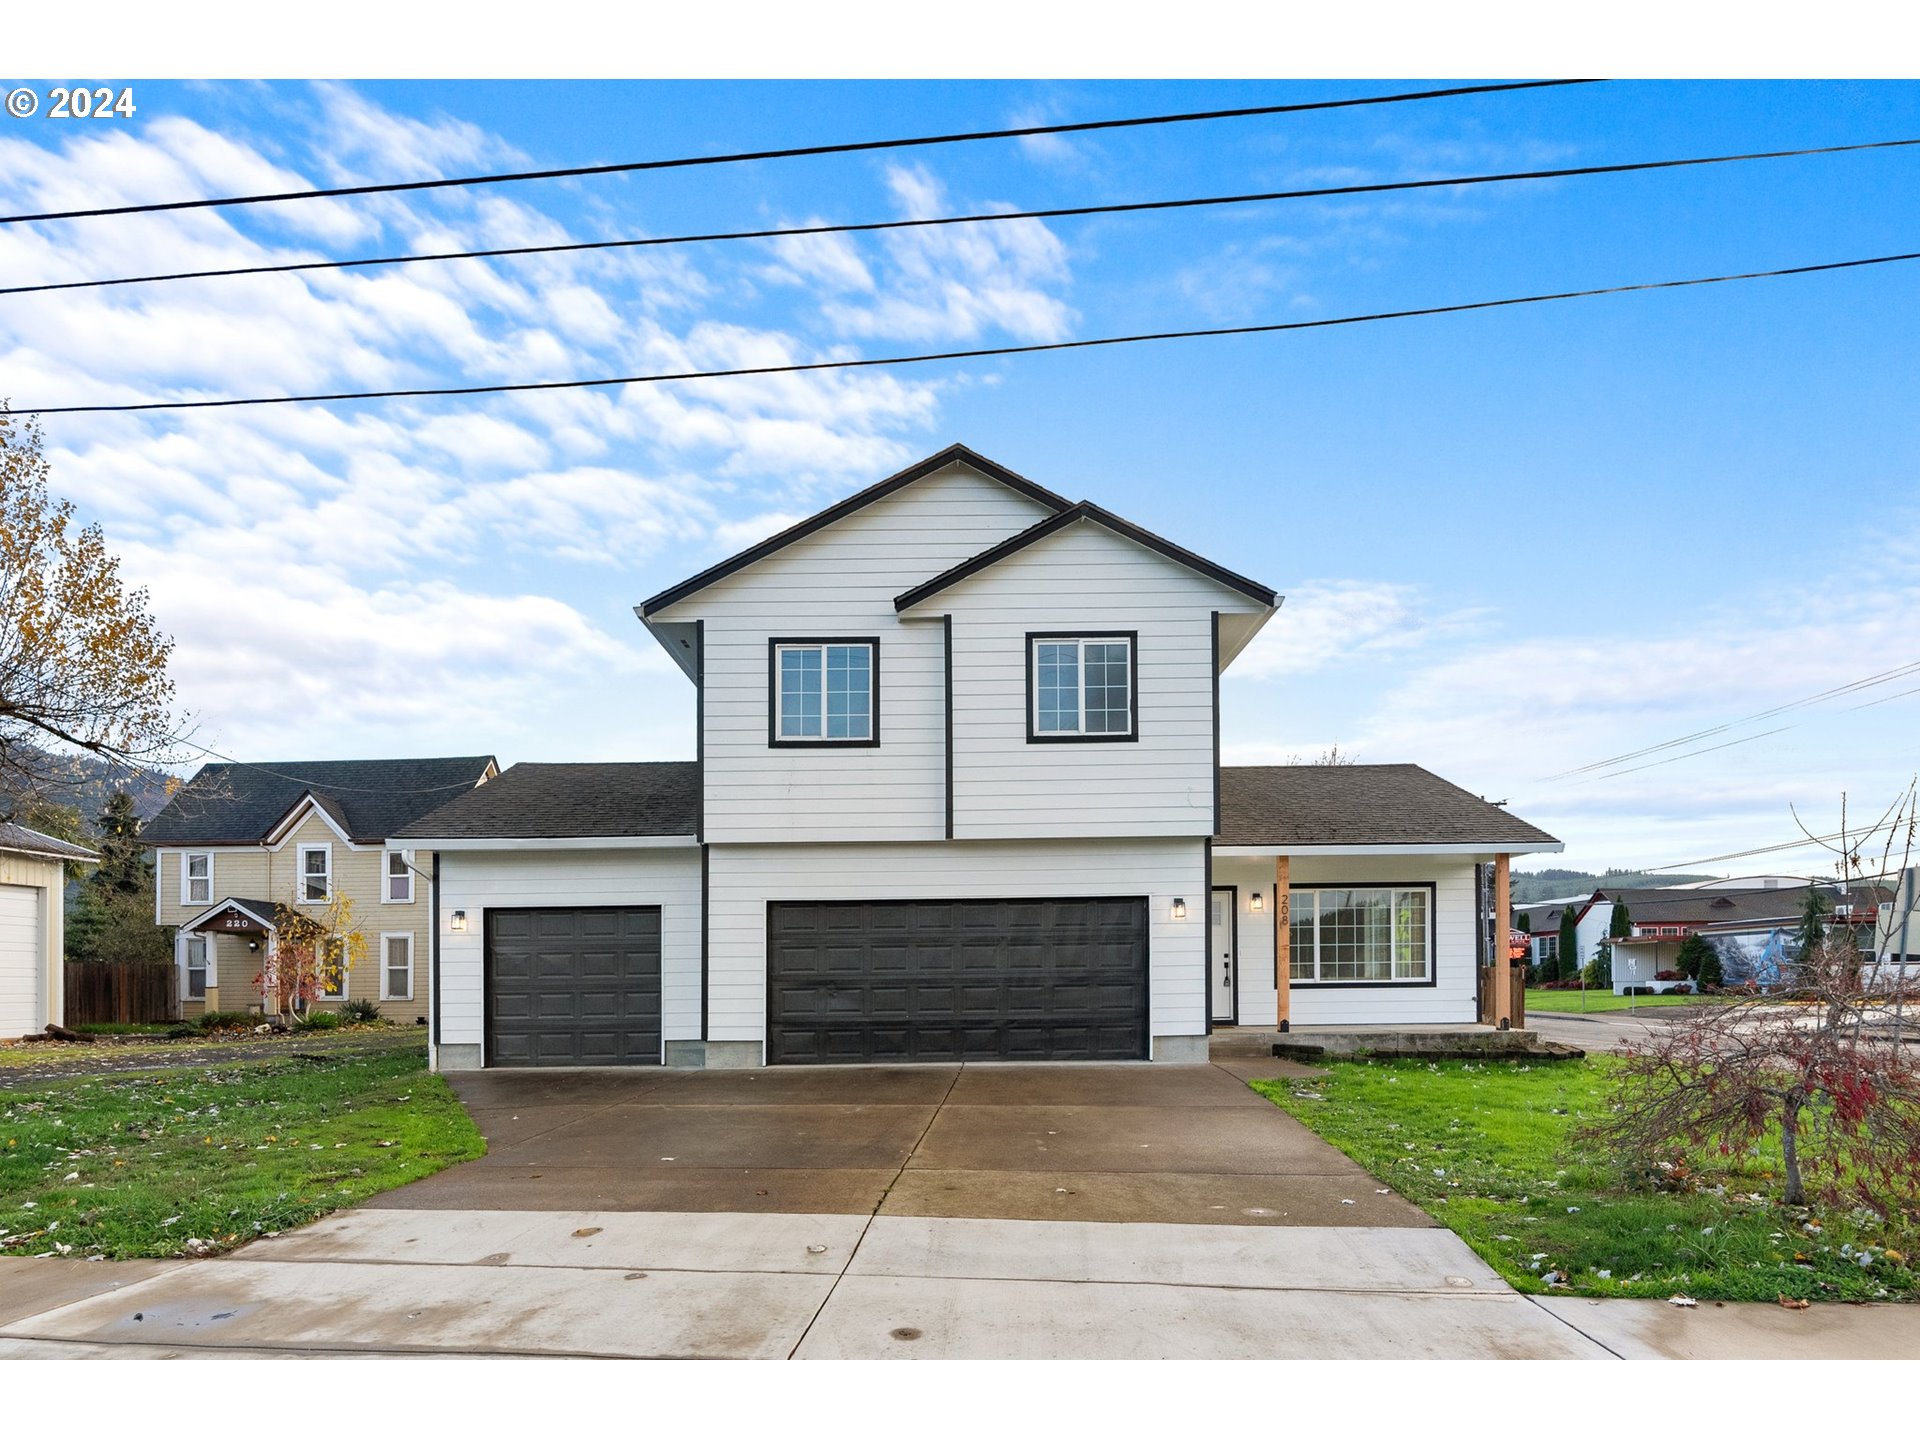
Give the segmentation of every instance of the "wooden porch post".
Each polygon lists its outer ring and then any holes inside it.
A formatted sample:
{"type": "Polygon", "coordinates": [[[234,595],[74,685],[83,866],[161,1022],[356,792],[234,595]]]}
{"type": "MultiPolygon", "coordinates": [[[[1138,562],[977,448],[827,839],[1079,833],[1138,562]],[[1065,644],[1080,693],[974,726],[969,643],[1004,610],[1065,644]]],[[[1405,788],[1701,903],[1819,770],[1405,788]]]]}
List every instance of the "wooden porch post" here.
{"type": "Polygon", "coordinates": [[[1494,920],[1492,985],[1494,994],[1493,1023],[1500,1028],[1510,1027],[1514,1021],[1512,996],[1511,965],[1508,941],[1510,921],[1510,889],[1509,854],[1497,854],[1494,858],[1493,900],[1494,920]]]}
{"type": "Polygon", "coordinates": [[[1275,928],[1275,981],[1277,996],[1277,1029],[1284,1031],[1290,1027],[1290,857],[1282,853],[1276,860],[1276,876],[1274,889],[1273,920],[1275,928]]]}

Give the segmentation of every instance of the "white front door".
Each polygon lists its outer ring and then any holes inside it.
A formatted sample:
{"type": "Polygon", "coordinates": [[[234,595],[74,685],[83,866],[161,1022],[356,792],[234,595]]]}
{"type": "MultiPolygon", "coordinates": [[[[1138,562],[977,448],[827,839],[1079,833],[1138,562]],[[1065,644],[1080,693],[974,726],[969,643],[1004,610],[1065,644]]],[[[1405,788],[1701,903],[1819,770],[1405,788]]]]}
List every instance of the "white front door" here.
{"type": "Polygon", "coordinates": [[[41,889],[34,887],[0,885],[0,1035],[10,1039],[39,1031],[46,1022],[43,1012],[47,983],[41,889]]]}
{"type": "Polygon", "coordinates": [[[1237,964],[1235,903],[1237,892],[1231,888],[1212,890],[1209,914],[1209,922],[1212,1019],[1216,1022],[1231,1022],[1236,1019],[1235,986],[1237,964]]]}

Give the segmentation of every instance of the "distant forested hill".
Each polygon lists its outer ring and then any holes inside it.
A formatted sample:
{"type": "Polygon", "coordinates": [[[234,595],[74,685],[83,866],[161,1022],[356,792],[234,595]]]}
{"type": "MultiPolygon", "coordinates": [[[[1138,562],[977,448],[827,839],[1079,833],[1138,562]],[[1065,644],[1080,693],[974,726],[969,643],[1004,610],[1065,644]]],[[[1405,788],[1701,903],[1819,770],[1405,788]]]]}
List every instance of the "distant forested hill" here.
{"type": "Polygon", "coordinates": [[[128,790],[133,800],[136,813],[143,822],[153,817],[165,804],[176,778],[162,771],[147,769],[127,769],[91,755],[61,756],[56,763],[63,778],[39,791],[42,800],[78,811],[88,834],[92,834],[97,818],[115,790],[128,790]]]}

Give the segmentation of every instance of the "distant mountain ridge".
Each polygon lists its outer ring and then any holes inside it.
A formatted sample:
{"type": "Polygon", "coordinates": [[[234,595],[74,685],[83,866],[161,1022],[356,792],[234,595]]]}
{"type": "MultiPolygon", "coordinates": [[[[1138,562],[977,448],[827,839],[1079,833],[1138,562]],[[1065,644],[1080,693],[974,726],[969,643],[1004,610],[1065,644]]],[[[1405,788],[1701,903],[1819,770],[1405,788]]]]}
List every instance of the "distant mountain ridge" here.
{"type": "Polygon", "coordinates": [[[1598,889],[1615,888],[1653,888],[1671,886],[1722,877],[1700,874],[1612,869],[1599,873],[1556,868],[1534,871],[1514,871],[1511,875],[1512,901],[1516,906],[1575,895],[1587,895],[1598,889]]]}
{"type": "Polygon", "coordinates": [[[81,754],[46,757],[64,776],[40,788],[39,798],[53,804],[70,807],[78,812],[90,837],[97,832],[96,821],[114,792],[126,790],[132,798],[136,815],[144,824],[162,809],[179,778],[159,770],[125,767],[92,755],[81,754]]]}

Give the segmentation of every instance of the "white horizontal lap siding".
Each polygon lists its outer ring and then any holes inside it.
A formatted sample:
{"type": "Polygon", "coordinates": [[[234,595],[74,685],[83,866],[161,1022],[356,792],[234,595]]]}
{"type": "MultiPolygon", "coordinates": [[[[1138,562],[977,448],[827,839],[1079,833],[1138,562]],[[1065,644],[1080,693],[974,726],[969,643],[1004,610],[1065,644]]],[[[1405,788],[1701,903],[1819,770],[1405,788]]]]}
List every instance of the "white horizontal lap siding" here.
{"type": "Polygon", "coordinates": [[[711,842],[786,842],[941,839],[945,833],[945,660],[943,630],[937,618],[902,622],[893,607],[893,597],[1045,518],[1046,507],[958,465],[916,482],[690,597],[659,618],[704,621],[705,828],[711,842]],[[878,747],[773,747],[769,745],[769,639],[872,636],[878,638],[878,747]]]}
{"type": "MultiPolygon", "coordinates": [[[[700,860],[697,846],[686,848],[606,851],[442,852],[440,887],[440,1043],[448,1046],[484,1043],[484,918],[488,909],[658,906],[661,910],[663,1039],[700,1039],[700,860]],[[453,910],[465,910],[467,929],[455,934],[448,928],[453,910]]],[[[416,992],[423,992],[427,982],[423,951],[416,958],[416,992]]]]}
{"type": "Polygon", "coordinates": [[[1205,846],[1191,839],[1133,839],[1071,842],[975,842],[793,846],[711,846],[709,858],[709,1038],[761,1042],[766,1031],[766,905],[779,901],[1146,896],[1150,928],[1151,1032],[1156,1036],[1202,1034],[1205,1029],[1202,989],[1205,978],[1205,846]],[[1172,919],[1172,901],[1186,900],[1187,918],[1172,919]]]}
{"type": "Polygon", "coordinates": [[[1135,835],[1207,836],[1214,824],[1213,612],[1256,612],[1262,606],[1159,555],[1094,525],[1075,525],[963,582],[930,603],[952,614],[954,654],[954,832],[957,838],[1135,835]],[[1029,741],[1029,633],[1137,631],[1137,740],[1121,742],[1029,741]]]}
{"type": "MultiPolygon", "coordinates": [[[[1434,985],[1329,988],[1297,983],[1290,985],[1290,1012],[1293,1025],[1470,1023],[1478,1018],[1477,959],[1473,928],[1474,863],[1471,857],[1366,856],[1358,857],[1293,857],[1290,880],[1294,887],[1350,885],[1365,886],[1401,882],[1434,884],[1434,985]]],[[[1274,864],[1272,860],[1214,856],[1214,884],[1239,886],[1239,1016],[1241,1025],[1270,1027],[1276,1024],[1276,992],[1274,984],[1274,864]],[[1253,914],[1249,900],[1254,889],[1263,895],[1263,912],[1253,914]]]]}
{"type": "Polygon", "coordinates": [[[64,867],[59,861],[0,851],[0,1039],[40,1031],[49,1020],[64,1021],[62,944],[64,867]]]}

